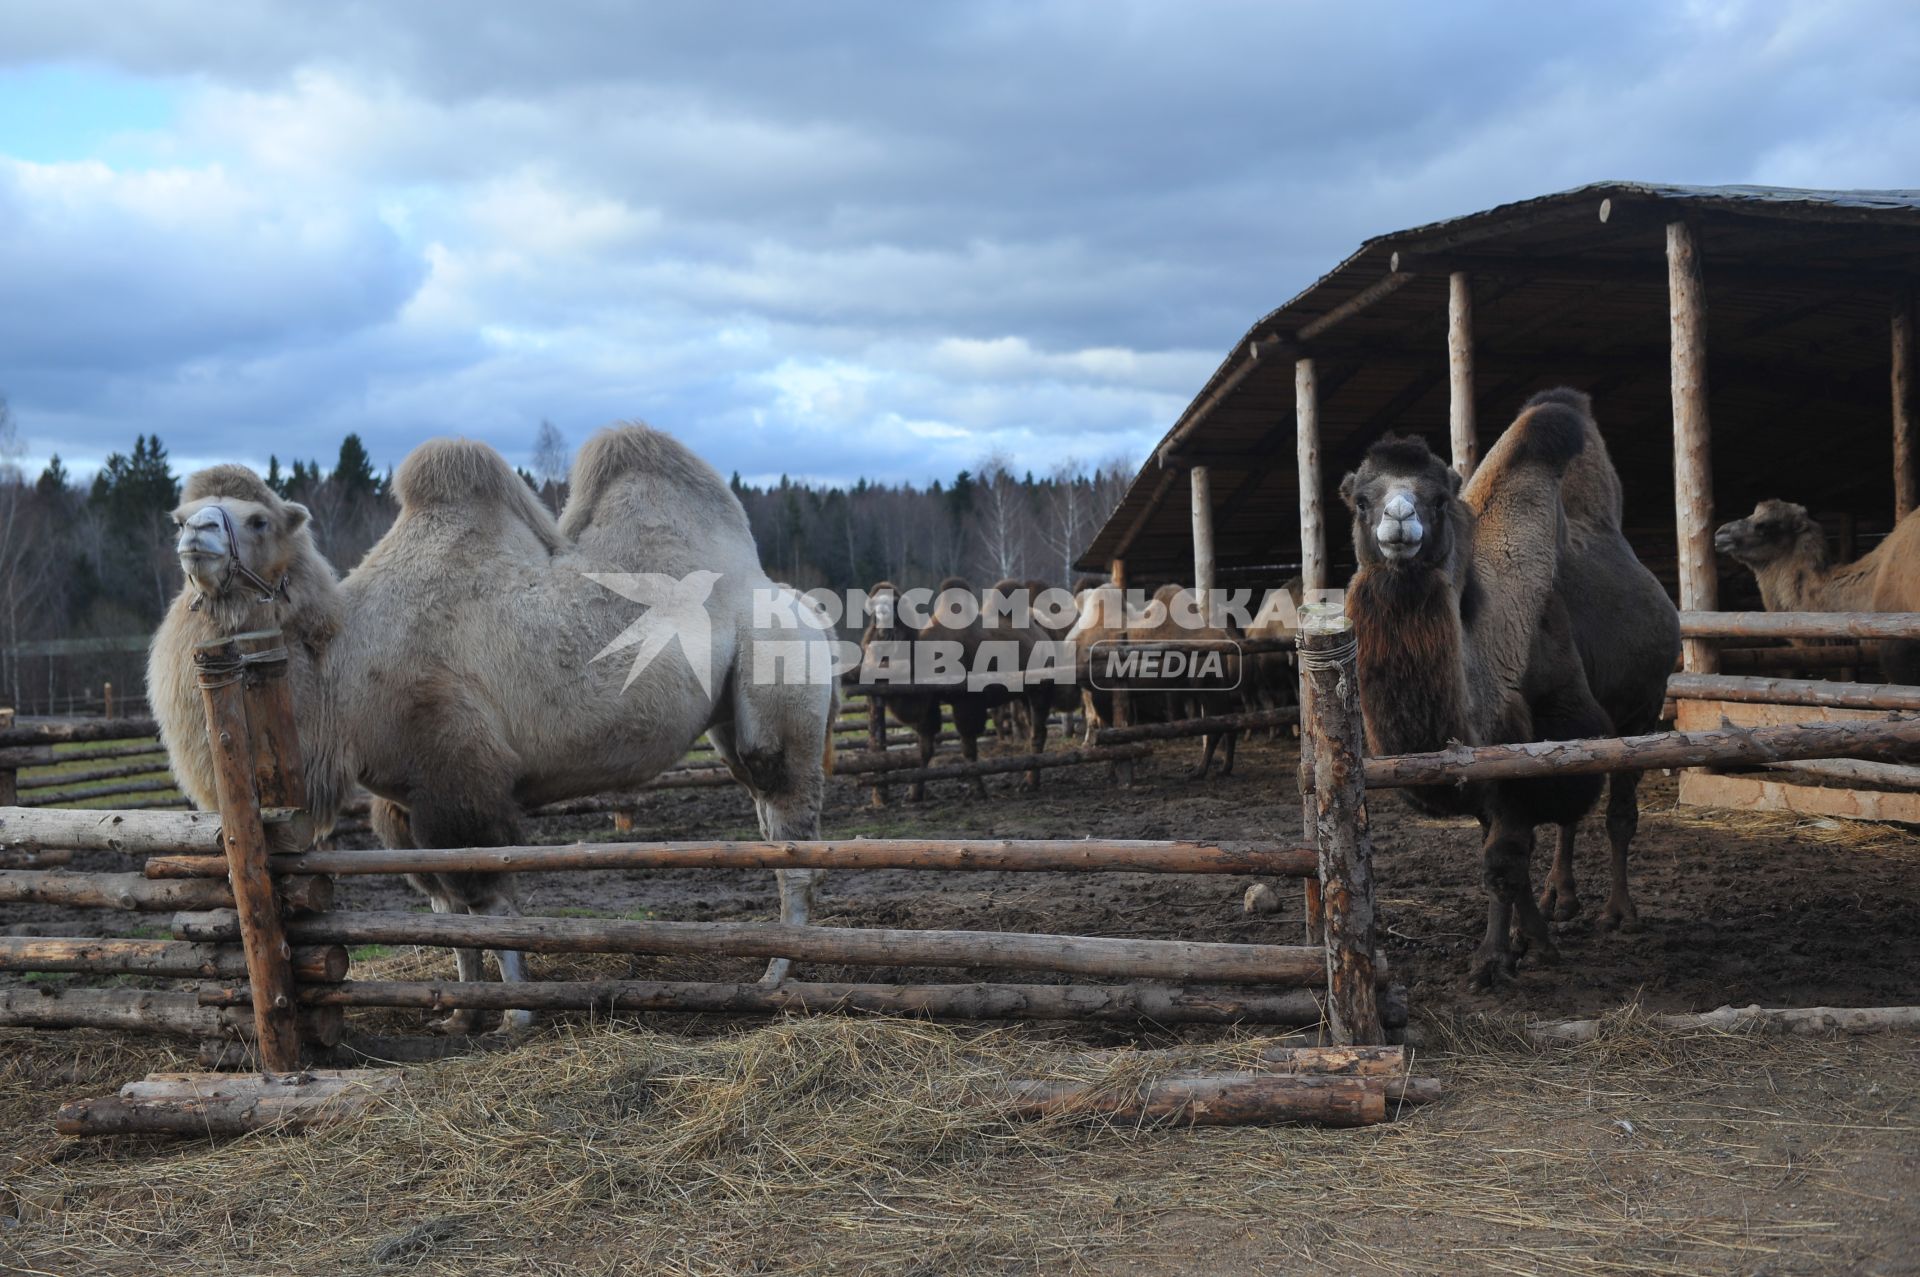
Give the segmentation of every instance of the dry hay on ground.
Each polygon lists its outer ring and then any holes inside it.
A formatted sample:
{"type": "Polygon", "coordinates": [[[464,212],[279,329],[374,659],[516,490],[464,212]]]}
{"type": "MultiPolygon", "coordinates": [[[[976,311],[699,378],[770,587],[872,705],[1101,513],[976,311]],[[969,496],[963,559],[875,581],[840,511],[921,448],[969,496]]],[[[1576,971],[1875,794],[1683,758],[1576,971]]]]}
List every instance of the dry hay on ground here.
{"type": "Polygon", "coordinates": [[[1897,1270],[1915,1224],[1912,1155],[1920,1136],[1920,1075],[1911,1038],[1818,1039],[1656,1033],[1631,1012],[1613,1016],[1600,1040],[1576,1049],[1534,1047],[1510,1020],[1475,1017],[1428,1023],[1418,1068],[1446,1079],[1447,1099],[1385,1126],[1362,1129],[1114,1130],[1071,1121],[1006,1123],[976,1087],[1007,1075],[1098,1077],[1129,1087],[1152,1071],[1245,1060],[1263,1039],[1249,1034],[1151,1059],[1125,1053],[1099,1061],[1024,1029],[978,1030],[872,1018],[794,1020],[697,1039],[630,1025],[562,1026],[514,1050],[411,1068],[405,1093],[364,1123],[292,1137],[263,1135],[214,1144],[131,1139],[64,1145],[49,1133],[52,1107],[170,1062],[102,1035],[0,1035],[0,1180],[0,1258],[23,1271],[323,1273],[1065,1273],[1448,1272],[1679,1273],[1897,1270]]]}

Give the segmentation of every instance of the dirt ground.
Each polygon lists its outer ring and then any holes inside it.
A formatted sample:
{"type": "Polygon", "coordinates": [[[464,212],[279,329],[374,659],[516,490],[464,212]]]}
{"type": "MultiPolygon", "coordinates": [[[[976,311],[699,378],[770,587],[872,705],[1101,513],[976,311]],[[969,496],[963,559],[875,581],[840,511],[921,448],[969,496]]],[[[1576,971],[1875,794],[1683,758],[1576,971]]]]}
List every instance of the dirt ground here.
{"type": "MultiPolygon", "coordinates": [[[[349,1212],[289,1162],[318,1154],[377,1161],[402,1134],[335,1133],[192,1152],[133,1140],[64,1148],[45,1131],[53,1106],[169,1060],[167,1049],[99,1034],[0,1038],[0,1258],[22,1272],[165,1271],[1204,1272],[1920,1272],[1920,1050],[1911,1039],[1778,1039],[1656,1033],[1638,1014],[1733,1004],[1876,1006],[1920,1002],[1920,836],[1899,830],[1676,809],[1671,779],[1649,777],[1631,874],[1641,925],[1620,935],[1594,925],[1605,888],[1605,842],[1590,818],[1578,858],[1585,913],[1557,927],[1558,963],[1523,962],[1516,980],[1492,993],[1467,992],[1462,979],[1484,920],[1473,826],[1418,816],[1388,794],[1371,807],[1382,945],[1411,998],[1422,1065],[1449,1083],[1443,1102],[1373,1131],[1065,1132],[1014,1142],[969,1128],[960,1150],[891,1147],[855,1185],[835,1173],[781,1184],[775,1218],[795,1223],[828,1206],[860,1224],[796,1234],[697,1204],[715,1185],[614,1211],[626,1232],[579,1204],[534,1218],[510,1203],[526,1187],[464,1179],[349,1212]],[[267,1228],[217,1222],[212,1205],[180,1223],[207,1171],[192,1156],[298,1178],[273,1208],[308,1220],[317,1249],[290,1260],[267,1228]],[[1613,1027],[1591,1048],[1536,1048],[1512,1029],[1520,1018],[1613,1016],[1613,1027]],[[385,1246],[415,1217],[464,1221],[419,1245],[385,1246]],[[178,1202],[131,1186],[185,1175],[178,1202]]],[[[946,781],[923,803],[869,808],[867,788],[836,782],[823,821],[824,835],[1297,839],[1292,744],[1250,742],[1230,779],[1188,780],[1186,749],[1161,751],[1121,790],[1098,768],[1050,771],[1038,796],[993,777],[985,803],[946,781]]],[[[837,925],[1070,931],[1090,935],[1299,942],[1300,911],[1247,918],[1238,904],[1249,879],[1133,875],[923,874],[885,871],[830,875],[816,920],[837,925]]],[[[777,907],[771,875],[754,871],[528,875],[521,887],[526,912],[695,919],[771,919],[777,907]]],[[[1033,1026],[912,1030],[914,1040],[1056,1053],[1095,1044],[1231,1049],[1258,1035],[1223,1029],[1147,1032],[1033,1026]]],[[[784,1032],[793,1051],[844,1051],[858,1024],[819,1028],[649,1018],[628,1031],[650,1052],[725,1051],[784,1032]]],[[[465,1095],[493,1070],[606,1055],[607,1030],[559,1026],[506,1053],[414,1069],[408,1088],[465,1095]]],[[[636,815],[633,839],[755,837],[749,803],[732,789],[657,793],[636,815]]],[[[752,975],[759,963],[532,957],[534,974],[752,975]]],[[[808,1099],[805,1138],[856,1143],[875,1119],[808,1099]]],[[[419,907],[397,883],[345,878],[339,908],[419,907]]],[[[357,953],[371,972],[452,975],[444,953],[357,953]]],[[[539,824],[540,841],[612,837],[605,818],[539,824]]],[[[949,975],[813,967],[799,974],[822,979],[949,975]]],[[[0,922],[47,922],[58,911],[16,909],[0,922]]],[[[870,1042],[845,1067],[857,1078],[881,1050],[870,1042]]],[[[405,1014],[381,1013],[363,1024],[417,1028],[405,1014]]],[[[627,1126],[601,1126],[605,1147],[636,1136],[627,1126]]],[[[525,1147],[488,1154],[520,1167],[525,1147]]]]}

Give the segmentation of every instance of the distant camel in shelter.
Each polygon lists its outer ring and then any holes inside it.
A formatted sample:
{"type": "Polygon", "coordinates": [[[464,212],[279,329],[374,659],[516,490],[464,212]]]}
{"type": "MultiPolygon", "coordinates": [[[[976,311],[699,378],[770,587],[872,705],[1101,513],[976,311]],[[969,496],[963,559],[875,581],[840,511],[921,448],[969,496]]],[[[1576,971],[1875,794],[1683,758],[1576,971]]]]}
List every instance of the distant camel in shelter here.
{"type": "MultiPolygon", "coordinates": [[[[817,838],[834,711],[830,639],[817,612],[763,574],[743,509],[718,474],[671,437],[638,425],[601,431],[584,445],[572,470],[570,496],[558,523],[495,450],[479,442],[439,438],[415,448],[393,475],[400,517],[343,582],[314,548],[305,507],[280,499],[247,467],[223,464],[190,476],[176,518],[185,584],[155,637],[148,677],[162,737],[182,787],[203,809],[215,805],[213,770],[191,659],[195,643],[272,627],[285,633],[315,832],[327,832],[358,784],[375,794],[374,827],[389,846],[456,847],[519,844],[525,808],[646,782],[684,755],[701,733],[752,795],[763,833],[772,840],[817,838]],[[800,626],[755,627],[754,598],[759,591],[800,618],[800,626]],[[797,638],[823,648],[813,674],[787,663],[797,638]]],[[[517,913],[509,875],[447,874],[414,879],[438,912],[517,913]]],[[[814,871],[779,871],[783,919],[808,922],[816,883],[814,871]]],[[[456,951],[461,980],[484,978],[478,952],[456,951]]],[[[503,979],[526,978],[519,954],[500,953],[503,979]]],[[[447,1027],[470,1028],[472,1013],[454,1013],[447,1027]]],[[[788,960],[774,960],[766,978],[783,979],[788,960]]]]}
{"type": "MultiPolygon", "coordinates": [[[[1561,389],[1534,396],[1463,488],[1458,475],[1419,439],[1389,437],[1374,445],[1340,490],[1352,513],[1358,571],[1349,586],[1347,609],[1358,635],[1361,694],[1369,749],[1383,754],[1437,750],[1459,740],[1475,744],[1634,734],[1654,727],[1679,645],[1678,614],[1655,579],[1634,556],[1621,531],[1622,490],[1583,393],[1561,389]]],[[[1564,919],[1576,910],[1571,854],[1577,823],[1599,797],[1601,777],[1577,776],[1403,790],[1426,811],[1477,816],[1482,828],[1489,925],[1472,965],[1471,982],[1484,988],[1513,969],[1509,930],[1516,913],[1522,941],[1551,958],[1547,913],[1564,919]],[[1536,824],[1559,824],[1560,842],[1548,888],[1536,907],[1528,878],[1536,824]]],[[[1612,885],[1601,923],[1615,927],[1635,920],[1627,879],[1627,855],[1637,824],[1637,772],[1612,775],[1605,823],[1612,848],[1612,885]]]]}
{"type": "MultiPolygon", "coordinates": [[[[1841,611],[1920,612],[1920,510],[1909,512],[1876,548],[1851,564],[1832,565],[1824,532],[1803,506],[1773,499],[1760,501],[1750,517],[1726,522],[1715,532],[1715,548],[1753,570],[1766,611],[1841,611]]],[[[1920,639],[1877,643],[1881,674],[1889,683],[1920,684],[1920,639]]]]}

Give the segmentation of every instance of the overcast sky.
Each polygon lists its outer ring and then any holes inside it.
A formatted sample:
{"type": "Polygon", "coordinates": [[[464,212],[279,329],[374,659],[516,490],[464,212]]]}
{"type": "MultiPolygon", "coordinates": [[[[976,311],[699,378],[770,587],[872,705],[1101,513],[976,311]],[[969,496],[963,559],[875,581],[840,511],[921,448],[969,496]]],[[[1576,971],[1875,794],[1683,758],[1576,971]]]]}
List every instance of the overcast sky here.
{"type": "Polygon", "coordinates": [[[543,416],[575,443],[605,421],[638,416],[685,438],[724,471],[831,479],[945,477],[996,449],[1028,468],[1145,454],[1243,331],[1370,235],[1605,178],[1847,187],[1920,185],[1920,4],[1907,0],[1813,3],[1123,3],[910,4],[333,3],[8,0],[0,9],[0,380],[37,468],[56,449],[82,475],[144,430],[160,433],[180,466],[314,454],[329,464],[344,432],[359,431],[382,466],[433,434],[477,435],[524,463],[543,416]]]}

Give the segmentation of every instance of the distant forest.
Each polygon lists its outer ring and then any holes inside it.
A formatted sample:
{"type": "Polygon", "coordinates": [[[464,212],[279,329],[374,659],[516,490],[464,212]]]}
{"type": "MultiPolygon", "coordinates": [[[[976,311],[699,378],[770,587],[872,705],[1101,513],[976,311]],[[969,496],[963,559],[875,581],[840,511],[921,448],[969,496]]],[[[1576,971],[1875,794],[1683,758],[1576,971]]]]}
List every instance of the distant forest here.
{"type": "MultiPolygon", "coordinates": [[[[72,652],[48,655],[45,640],[129,639],[151,633],[180,583],[169,513],[179,501],[181,481],[159,436],[142,434],[87,480],[71,476],[57,454],[37,477],[21,468],[25,444],[4,399],[0,399],[0,703],[39,713],[93,696],[100,680],[114,679],[124,701],[139,688],[137,653],[72,652]]],[[[768,574],[802,588],[847,589],[886,579],[907,588],[959,574],[982,586],[1007,577],[1069,584],[1072,559],[1119,501],[1133,468],[1120,458],[1096,466],[1064,465],[1040,476],[992,454],[975,466],[924,486],[860,481],[847,488],[781,479],[766,487],[730,478],[751,523],[768,574]]],[[[318,547],[342,573],[352,569],[398,513],[389,493],[390,474],[376,471],[360,437],[348,434],[330,468],[312,459],[270,458],[266,479],[277,492],[310,507],[318,547]]],[[[559,429],[542,422],[523,478],[556,512],[565,499],[571,454],[559,429]]]]}

